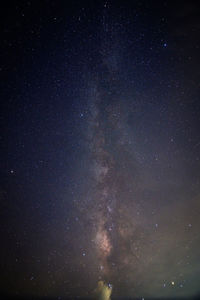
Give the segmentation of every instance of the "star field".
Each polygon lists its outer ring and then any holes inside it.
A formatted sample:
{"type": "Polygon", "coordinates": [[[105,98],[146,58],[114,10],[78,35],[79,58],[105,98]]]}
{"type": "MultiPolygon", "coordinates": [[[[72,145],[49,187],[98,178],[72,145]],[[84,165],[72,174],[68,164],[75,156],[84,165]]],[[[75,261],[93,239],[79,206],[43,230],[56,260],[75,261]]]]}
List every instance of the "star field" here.
{"type": "Polygon", "coordinates": [[[1,210],[0,224],[1,244],[1,272],[0,290],[2,297],[47,299],[151,299],[198,298],[200,290],[199,284],[200,266],[199,257],[200,239],[199,235],[200,221],[200,135],[199,131],[200,121],[199,83],[200,7],[196,1],[44,1],[14,1],[1,5],[0,53],[1,95],[1,183],[0,188],[1,210]]]}

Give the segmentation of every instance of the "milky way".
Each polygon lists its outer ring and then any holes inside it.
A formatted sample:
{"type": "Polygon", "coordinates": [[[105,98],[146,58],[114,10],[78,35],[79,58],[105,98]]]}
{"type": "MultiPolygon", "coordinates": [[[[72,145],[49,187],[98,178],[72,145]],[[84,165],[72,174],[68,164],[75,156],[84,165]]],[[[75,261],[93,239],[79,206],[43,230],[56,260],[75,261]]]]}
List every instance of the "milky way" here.
{"type": "Polygon", "coordinates": [[[139,249],[141,243],[144,238],[144,231],[140,232],[140,227],[137,220],[140,203],[135,197],[134,192],[138,184],[138,167],[132,151],[132,145],[129,134],[129,128],[127,124],[127,102],[122,100],[127,96],[121,90],[119,94],[118,88],[121,83],[119,77],[119,72],[114,51],[109,53],[109,60],[105,53],[102,57],[102,70],[96,81],[91,84],[89,96],[89,101],[90,117],[87,132],[87,148],[90,158],[89,163],[90,175],[93,179],[93,183],[88,187],[87,196],[88,201],[83,201],[83,205],[87,207],[87,214],[92,223],[93,228],[92,239],[95,245],[95,249],[98,263],[98,278],[109,282],[122,276],[115,272],[121,272],[125,270],[127,274],[138,267],[139,259],[139,255],[135,249],[139,249]]]}

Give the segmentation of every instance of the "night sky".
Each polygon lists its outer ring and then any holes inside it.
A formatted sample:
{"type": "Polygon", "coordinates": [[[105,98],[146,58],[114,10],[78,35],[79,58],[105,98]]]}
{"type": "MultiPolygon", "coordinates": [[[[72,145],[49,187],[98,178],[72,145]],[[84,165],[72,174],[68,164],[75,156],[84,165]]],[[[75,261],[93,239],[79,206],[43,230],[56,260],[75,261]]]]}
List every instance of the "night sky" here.
{"type": "MultiPolygon", "coordinates": [[[[194,297],[200,293],[200,8],[199,1],[66,1],[3,1],[0,8],[0,98],[1,102],[0,115],[1,128],[0,183],[0,293],[17,297],[30,297],[63,299],[67,298],[96,297],[98,282],[103,280],[105,289],[112,289],[111,299],[139,298],[194,297]]],[[[110,299],[101,295],[100,300],[110,299]]]]}

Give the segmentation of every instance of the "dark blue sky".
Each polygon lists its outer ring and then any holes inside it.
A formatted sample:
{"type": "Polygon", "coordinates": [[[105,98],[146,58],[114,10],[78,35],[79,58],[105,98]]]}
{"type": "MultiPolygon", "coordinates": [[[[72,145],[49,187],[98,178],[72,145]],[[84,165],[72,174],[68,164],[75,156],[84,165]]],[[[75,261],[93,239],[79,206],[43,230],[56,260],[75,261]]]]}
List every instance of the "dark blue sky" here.
{"type": "Polygon", "coordinates": [[[193,297],[199,293],[199,248],[200,142],[199,62],[200,32],[200,8],[197,1],[47,1],[11,1],[1,5],[0,53],[1,95],[1,183],[0,190],[1,198],[0,229],[2,246],[0,252],[3,265],[1,269],[1,293],[17,297],[92,297],[100,279],[113,286],[112,298],[162,297],[193,297]]]}

